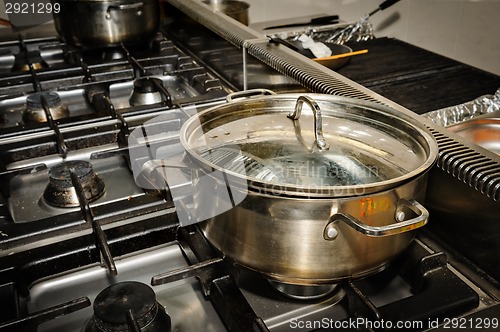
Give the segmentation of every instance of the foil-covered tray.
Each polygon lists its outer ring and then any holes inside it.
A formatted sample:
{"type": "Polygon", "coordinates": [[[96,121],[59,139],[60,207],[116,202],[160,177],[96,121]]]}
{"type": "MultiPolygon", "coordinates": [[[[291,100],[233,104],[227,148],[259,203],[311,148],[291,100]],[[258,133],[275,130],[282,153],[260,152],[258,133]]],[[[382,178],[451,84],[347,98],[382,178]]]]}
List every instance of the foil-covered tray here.
{"type": "Polygon", "coordinates": [[[474,143],[500,155],[500,87],[494,95],[485,95],[469,102],[437,110],[423,114],[422,115],[438,125],[443,126],[474,143]]]}
{"type": "Polygon", "coordinates": [[[500,111],[500,87],[494,95],[484,95],[469,102],[433,111],[421,115],[442,127],[448,127],[466,121],[471,120],[479,116],[500,111]]]}
{"type": "Polygon", "coordinates": [[[448,129],[469,140],[499,155],[500,155],[500,111],[486,114],[486,116],[482,116],[466,121],[449,126],[448,129]]]}

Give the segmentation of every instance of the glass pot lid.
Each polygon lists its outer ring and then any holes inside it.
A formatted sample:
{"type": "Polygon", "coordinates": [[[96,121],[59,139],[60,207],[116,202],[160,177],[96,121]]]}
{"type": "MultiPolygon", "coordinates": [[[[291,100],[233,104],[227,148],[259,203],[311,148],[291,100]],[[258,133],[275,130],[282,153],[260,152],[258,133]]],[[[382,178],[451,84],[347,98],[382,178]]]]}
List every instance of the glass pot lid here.
{"type": "Polygon", "coordinates": [[[312,196],[340,196],[365,194],[391,188],[428,170],[436,159],[438,148],[432,136],[421,123],[390,108],[360,100],[327,95],[311,94],[284,94],[230,101],[224,105],[208,109],[189,119],[182,128],[181,141],[190,155],[200,163],[248,181],[249,187],[259,189],[280,190],[285,194],[312,196]]]}

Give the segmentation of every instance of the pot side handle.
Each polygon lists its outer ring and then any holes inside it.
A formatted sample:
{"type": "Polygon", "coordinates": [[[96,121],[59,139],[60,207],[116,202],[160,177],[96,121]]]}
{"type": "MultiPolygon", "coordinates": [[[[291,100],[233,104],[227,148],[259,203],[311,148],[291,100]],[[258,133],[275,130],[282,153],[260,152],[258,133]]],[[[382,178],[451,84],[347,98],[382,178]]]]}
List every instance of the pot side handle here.
{"type": "Polygon", "coordinates": [[[142,9],[144,5],[143,2],[138,2],[134,3],[128,4],[110,5],[108,8],[105,15],[106,19],[110,20],[111,18],[111,11],[113,10],[117,11],[134,9],[138,12],[137,13],[138,16],[142,15],[142,9]]]}
{"type": "Polygon", "coordinates": [[[348,214],[339,213],[331,216],[324,232],[324,238],[328,240],[332,240],[336,238],[338,234],[336,227],[338,222],[343,222],[357,231],[367,236],[374,237],[384,237],[399,234],[417,229],[427,224],[429,216],[429,212],[421,204],[414,200],[401,199],[398,203],[395,219],[398,222],[384,226],[373,226],[367,225],[358,220],[354,217],[348,214]],[[418,215],[414,218],[401,221],[404,217],[403,209],[408,208],[418,215]]]}

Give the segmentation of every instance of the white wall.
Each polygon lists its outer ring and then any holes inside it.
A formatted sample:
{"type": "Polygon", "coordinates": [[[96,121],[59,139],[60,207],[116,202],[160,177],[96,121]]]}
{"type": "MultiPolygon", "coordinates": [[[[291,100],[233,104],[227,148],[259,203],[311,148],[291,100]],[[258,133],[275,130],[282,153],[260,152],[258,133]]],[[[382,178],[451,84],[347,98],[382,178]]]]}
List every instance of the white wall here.
{"type": "MultiPolygon", "coordinates": [[[[402,0],[392,7],[373,16],[371,20],[375,29],[376,36],[384,36],[395,37],[421,47],[494,73],[500,75],[500,0],[402,0]]],[[[338,14],[342,20],[350,22],[358,19],[378,7],[382,0],[244,0],[250,4],[250,22],[254,23],[307,15],[338,14]]]]}

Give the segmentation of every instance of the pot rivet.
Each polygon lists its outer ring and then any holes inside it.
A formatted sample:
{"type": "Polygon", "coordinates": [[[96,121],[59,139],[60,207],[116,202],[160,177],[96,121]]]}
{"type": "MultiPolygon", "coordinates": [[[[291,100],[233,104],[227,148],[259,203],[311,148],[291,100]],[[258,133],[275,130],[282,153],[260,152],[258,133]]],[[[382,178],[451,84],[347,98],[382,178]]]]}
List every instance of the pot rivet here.
{"type": "Polygon", "coordinates": [[[400,211],[396,213],[396,220],[399,222],[401,222],[405,220],[406,216],[406,214],[402,211],[400,211]]]}
{"type": "Polygon", "coordinates": [[[338,235],[338,231],[336,227],[332,224],[331,223],[325,228],[324,237],[327,240],[332,240],[336,239],[338,235]]]}

